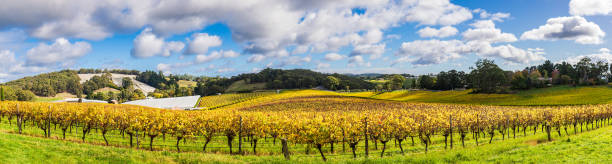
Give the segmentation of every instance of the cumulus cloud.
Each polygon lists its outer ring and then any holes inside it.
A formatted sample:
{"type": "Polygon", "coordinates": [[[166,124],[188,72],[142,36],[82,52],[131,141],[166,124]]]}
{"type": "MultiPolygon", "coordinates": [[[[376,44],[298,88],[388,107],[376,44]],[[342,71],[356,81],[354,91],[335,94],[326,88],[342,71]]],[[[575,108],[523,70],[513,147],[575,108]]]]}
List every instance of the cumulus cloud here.
{"type": "Polygon", "coordinates": [[[610,50],[606,48],[601,48],[599,51],[599,53],[584,55],[574,56],[575,57],[570,57],[564,60],[565,61],[569,63],[574,64],[578,63],[581,59],[586,58],[584,57],[589,58],[594,61],[601,61],[609,63],[612,63],[612,54],[610,54],[610,50]]]}
{"type": "MultiPolygon", "coordinates": [[[[159,63],[157,66],[157,70],[161,71],[165,73],[172,73],[172,71],[199,64],[210,62],[214,60],[226,58],[234,58],[240,56],[240,54],[234,51],[230,50],[221,50],[219,51],[214,51],[207,55],[197,55],[194,61],[184,62],[174,63],[170,64],[166,63],[159,63]]],[[[214,65],[209,65],[210,68],[210,66],[214,67],[214,65]]]]}
{"type": "Polygon", "coordinates": [[[77,0],[58,0],[54,1],[22,0],[3,3],[0,7],[0,29],[21,28],[30,36],[43,39],[54,39],[60,37],[95,40],[107,38],[118,33],[132,33],[144,28],[148,27],[135,38],[131,55],[138,58],[157,56],[168,56],[185,50],[182,54],[204,55],[210,58],[209,48],[223,44],[218,37],[200,34],[191,37],[186,43],[164,41],[169,37],[201,30],[206,26],[220,22],[229,27],[234,41],[244,44],[244,53],[250,55],[247,62],[257,62],[272,58],[290,58],[289,54],[321,53],[325,54],[349,47],[352,57],[370,55],[370,58],[378,58],[385,52],[385,45],[382,41],[385,37],[397,39],[396,35],[384,35],[386,29],[408,23],[440,27],[455,25],[472,19],[472,11],[464,7],[453,4],[450,0],[362,1],[351,0],[343,1],[318,1],[265,0],[244,2],[240,0],[179,1],[135,0],[89,2],[77,0]],[[359,13],[353,12],[352,8],[363,8],[365,12],[359,13]],[[297,47],[289,53],[288,47],[297,47]]]}
{"type": "Polygon", "coordinates": [[[281,61],[281,62],[275,66],[279,67],[283,67],[291,65],[303,65],[307,63],[311,62],[312,58],[310,56],[302,57],[297,56],[293,56],[286,58],[282,60],[281,61]]]}
{"type": "Polygon", "coordinates": [[[458,31],[455,27],[449,26],[444,26],[443,28],[437,29],[429,27],[426,27],[417,31],[420,37],[425,38],[433,37],[442,38],[453,36],[457,34],[458,32],[458,31]]]}
{"type": "Polygon", "coordinates": [[[446,41],[436,40],[418,40],[411,42],[403,42],[400,48],[396,55],[400,57],[406,57],[400,60],[404,61],[408,61],[412,63],[412,64],[421,65],[438,64],[453,59],[460,58],[462,53],[466,53],[470,51],[469,47],[465,46],[463,42],[458,40],[450,40],[446,41]]]}
{"type": "Polygon", "coordinates": [[[4,50],[0,51],[0,59],[3,59],[1,60],[0,61],[0,68],[10,68],[11,65],[15,64],[15,62],[16,62],[14,53],[8,50],[4,50]]]}
{"type": "Polygon", "coordinates": [[[326,59],[324,60],[331,61],[335,61],[340,60],[346,58],[346,56],[345,55],[341,55],[336,53],[329,53],[327,54],[326,54],[324,58],[326,59]]]}
{"type": "Polygon", "coordinates": [[[185,46],[185,44],[177,41],[167,42],[162,38],[159,37],[153,33],[151,28],[146,28],[133,40],[134,46],[131,52],[131,56],[139,58],[146,58],[155,56],[159,55],[164,56],[169,56],[173,53],[180,52],[185,46]]]}
{"type": "Polygon", "coordinates": [[[536,61],[541,61],[547,59],[541,55],[545,54],[544,49],[536,48],[530,48],[526,50],[519,48],[513,46],[509,44],[497,46],[491,46],[490,44],[478,43],[474,42],[470,42],[466,44],[472,48],[474,53],[483,57],[495,57],[500,58],[512,63],[520,63],[525,64],[536,61]]]}
{"type": "Polygon", "coordinates": [[[359,66],[364,67],[371,67],[371,63],[370,62],[366,62],[362,56],[352,56],[349,60],[349,67],[359,66]]]}
{"type": "Polygon", "coordinates": [[[379,58],[385,52],[385,48],[386,44],[382,43],[380,44],[371,45],[373,44],[361,45],[359,45],[355,46],[350,54],[350,56],[357,56],[366,55],[370,55],[370,58],[373,59],[379,58]]]}
{"type": "Polygon", "coordinates": [[[585,16],[598,15],[611,15],[612,13],[612,1],[606,0],[571,0],[569,6],[570,10],[570,14],[575,15],[585,16]]]}
{"type": "Polygon", "coordinates": [[[185,54],[205,54],[207,53],[209,48],[214,47],[220,46],[222,43],[221,39],[217,36],[210,36],[206,33],[197,33],[192,35],[192,38],[188,40],[188,45],[185,54]]]}
{"type": "Polygon", "coordinates": [[[570,17],[560,17],[548,19],[546,24],[541,26],[536,29],[531,30],[526,32],[522,34],[521,39],[528,40],[573,40],[577,43],[582,44],[601,44],[605,35],[605,31],[604,33],[597,24],[588,21],[584,18],[579,16],[574,16],[570,17]]]}
{"type": "Polygon", "coordinates": [[[68,61],[72,61],[85,55],[91,51],[91,45],[86,42],[80,42],[70,43],[67,39],[63,38],[57,38],[53,44],[48,44],[42,43],[35,47],[27,51],[27,64],[30,65],[46,66],[51,65],[55,65],[59,63],[63,63],[68,61]]]}
{"type": "Polygon", "coordinates": [[[470,25],[473,27],[463,32],[463,39],[469,41],[475,41],[492,43],[507,42],[513,42],[518,39],[512,34],[508,33],[504,33],[499,29],[495,27],[495,23],[491,20],[480,20],[470,25]]]}
{"type": "Polygon", "coordinates": [[[172,42],[167,42],[165,43],[163,48],[162,49],[162,56],[163,56],[167,57],[172,55],[173,53],[177,53],[181,51],[182,51],[185,46],[186,45],[182,42],[174,41],[170,41],[172,42]]]}
{"type": "Polygon", "coordinates": [[[507,45],[493,46],[489,42],[477,41],[464,42],[459,40],[448,40],[444,41],[438,40],[416,40],[418,41],[404,42],[396,53],[399,58],[391,65],[404,62],[409,62],[416,65],[423,65],[438,64],[446,62],[446,61],[459,58],[466,54],[475,54],[484,57],[497,57],[513,63],[528,63],[534,61],[538,61],[546,59],[542,56],[544,53],[542,49],[530,49],[526,50],[518,48],[508,44],[507,45]]]}
{"type": "Polygon", "coordinates": [[[194,62],[184,62],[180,63],[172,63],[174,64],[159,63],[157,66],[157,70],[167,74],[171,74],[172,72],[173,71],[178,69],[182,69],[182,68],[191,66],[195,64],[194,62]]]}
{"type": "MultiPolygon", "coordinates": [[[[5,2],[0,8],[0,28],[22,27],[32,36],[45,39],[61,37],[91,39],[97,40],[107,38],[116,33],[129,33],[149,26],[152,32],[161,39],[177,34],[182,34],[199,30],[209,25],[222,22],[230,28],[234,41],[246,43],[245,53],[263,55],[268,57],[277,55],[288,46],[300,46],[299,51],[317,47],[319,52],[331,50],[346,46],[369,45],[378,44],[383,35],[382,30],[407,22],[414,22],[425,25],[453,25],[472,19],[472,14],[469,9],[456,5],[447,0],[371,1],[311,1],[265,0],[245,3],[239,0],[185,1],[169,1],[141,0],[103,1],[94,3],[76,0],[59,0],[51,2],[34,0],[5,2]],[[354,13],[351,8],[364,8],[364,13],[354,13]],[[355,36],[359,36],[362,43],[356,43],[355,36]]],[[[187,53],[200,54],[207,48],[187,45],[187,53]]],[[[152,47],[156,53],[160,48],[152,47]]],[[[150,52],[142,54],[150,55],[150,52]]]]}
{"type": "Polygon", "coordinates": [[[265,56],[263,55],[262,55],[257,54],[253,55],[248,58],[248,62],[251,63],[255,62],[259,62],[265,59],[265,56]]]}
{"type": "Polygon", "coordinates": [[[451,3],[447,0],[422,0],[418,1],[413,0],[407,2],[415,7],[409,9],[405,20],[419,22],[426,25],[454,25],[470,19],[472,18],[472,14],[470,10],[460,6],[455,5],[451,3]]]}
{"type": "Polygon", "coordinates": [[[9,50],[0,50],[0,63],[0,82],[4,82],[4,81],[16,78],[18,76],[22,76],[27,73],[39,72],[43,71],[48,70],[47,66],[28,65],[23,61],[18,60],[15,56],[14,52],[13,52],[9,50]]]}
{"type": "Polygon", "coordinates": [[[227,51],[220,50],[222,51],[215,51],[211,53],[208,55],[197,55],[195,61],[198,63],[203,63],[212,61],[217,59],[226,58],[234,58],[239,56],[240,54],[231,50],[227,51]]]}
{"type": "Polygon", "coordinates": [[[483,9],[479,9],[481,8],[473,10],[475,13],[479,13],[479,17],[482,19],[486,19],[496,21],[503,22],[503,19],[509,18],[510,17],[510,13],[501,13],[503,12],[494,13],[492,14],[483,9]]]}

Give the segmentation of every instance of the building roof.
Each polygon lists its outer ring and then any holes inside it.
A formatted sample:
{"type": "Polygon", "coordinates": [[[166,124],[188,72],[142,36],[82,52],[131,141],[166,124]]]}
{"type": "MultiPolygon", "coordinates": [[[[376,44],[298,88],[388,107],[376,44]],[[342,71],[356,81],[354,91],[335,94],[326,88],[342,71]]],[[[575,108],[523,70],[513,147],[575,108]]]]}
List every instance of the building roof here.
{"type": "Polygon", "coordinates": [[[199,100],[200,96],[196,94],[196,96],[177,97],[169,98],[151,99],[147,99],[132,101],[126,102],[122,104],[125,104],[136,105],[150,107],[156,108],[171,109],[189,109],[194,108],[197,104],[199,100]]]}

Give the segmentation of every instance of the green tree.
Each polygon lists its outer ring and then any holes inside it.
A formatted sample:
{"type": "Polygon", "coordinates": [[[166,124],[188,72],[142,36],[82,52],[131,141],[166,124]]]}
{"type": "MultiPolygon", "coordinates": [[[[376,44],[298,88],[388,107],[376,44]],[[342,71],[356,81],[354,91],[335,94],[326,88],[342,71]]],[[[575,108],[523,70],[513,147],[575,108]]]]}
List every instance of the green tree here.
{"type": "Polygon", "coordinates": [[[383,89],[383,85],[381,84],[377,84],[375,88],[377,92],[378,91],[382,91],[383,89]]]}
{"type": "Polygon", "coordinates": [[[512,85],[512,89],[529,89],[528,80],[523,74],[523,72],[519,71],[520,72],[515,72],[512,77],[511,84],[512,85]]]}
{"type": "Polygon", "coordinates": [[[336,89],[340,84],[340,80],[337,78],[333,76],[327,76],[327,85],[326,87],[332,90],[336,90],[336,89]]]}
{"type": "Polygon", "coordinates": [[[4,91],[4,87],[2,86],[0,86],[0,101],[4,101],[5,100],[4,91]]]}
{"type": "Polygon", "coordinates": [[[591,64],[591,59],[587,57],[584,57],[577,63],[575,67],[578,73],[578,77],[580,77],[581,78],[580,83],[585,83],[587,82],[589,77],[589,73],[592,63],[591,64]]]}
{"type": "Polygon", "coordinates": [[[31,101],[35,96],[35,94],[28,90],[23,90],[19,89],[16,93],[17,93],[17,100],[22,101],[31,101]]]}
{"type": "Polygon", "coordinates": [[[125,77],[123,78],[122,79],[122,87],[125,89],[129,89],[127,88],[133,87],[133,82],[131,78],[125,77]]]}
{"type": "Polygon", "coordinates": [[[392,76],[391,81],[392,89],[395,90],[402,89],[403,87],[403,85],[406,80],[406,78],[400,75],[396,75],[398,74],[392,76]]]}
{"type": "Polygon", "coordinates": [[[421,75],[420,77],[419,75],[418,82],[419,86],[424,89],[434,89],[435,85],[434,79],[428,75],[421,75]]]}
{"type": "Polygon", "coordinates": [[[472,77],[473,92],[478,93],[495,93],[501,90],[501,88],[506,82],[506,76],[503,70],[496,65],[493,60],[481,59],[476,62],[476,68],[472,68],[470,77],[472,77]]]}

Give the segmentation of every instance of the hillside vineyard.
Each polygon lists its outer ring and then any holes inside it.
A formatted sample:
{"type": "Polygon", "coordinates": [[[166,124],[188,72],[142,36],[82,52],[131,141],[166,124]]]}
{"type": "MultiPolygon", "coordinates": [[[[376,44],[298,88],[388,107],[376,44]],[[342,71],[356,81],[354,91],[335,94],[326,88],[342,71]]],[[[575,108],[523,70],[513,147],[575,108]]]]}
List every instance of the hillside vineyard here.
{"type": "Polygon", "coordinates": [[[100,133],[108,145],[106,134],[111,133],[130,135],[129,145],[133,146],[132,136],[145,136],[151,140],[149,149],[153,150],[153,143],[160,140],[158,136],[172,135],[176,141],[176,150],[181,151],[180,140],[196,138],[203,138],[202,151],[206,151],[206,146],[211,140],[223,137],[229,141],[237,140],[241,143],[237,146],[228,141],[230,152],[244,154],[242,142],[247,137],[251,143],[252,151],[257,152],[257,139],[270,138],[279,139],[282,143],[281,152],[286,158],[290,158],[289,147],[299,144],[312,145],[318,149],[322,158],[327,160],[321,148],[329,146],[336,144],[348,145],[355,157],[359,153],[368,154],[368,147],[375,143],[383,144],[381,156],[388,141],[395,141],[403,154],[402,142],[408,139],[416,139],[425,145],[425,150],[434,143],[431,138],[435,136],[443,136],[445,146],[452,145],[452,140],[448,141],[447,137],[461,138],[453,144],[465,144],[466,138],[472,138],[476,144],[491,143],[495,135],[509,136],[530,135],[526,132],[546,132],[550,141],[551,133],[561,135],[570,135],[567,128],[574,129],[574,133],[583,127],[592,129],[607,125],[612,114],[612,105],[567,106],[559,107],[515,107],[408,103],[362,99],[338,96],[302,96],[275,100],[264,103],[247,103],[217,110],[183,111],[146,108],[127,105],[48,103],[20,102],[0,102],[0,113],[2,119],[9,119],[20,133],[25,126],[38,127],[48,138],[52,127],[62,129],[64,139],[67,130],[78,129],[84,142],[87,133],[100,133]]]}

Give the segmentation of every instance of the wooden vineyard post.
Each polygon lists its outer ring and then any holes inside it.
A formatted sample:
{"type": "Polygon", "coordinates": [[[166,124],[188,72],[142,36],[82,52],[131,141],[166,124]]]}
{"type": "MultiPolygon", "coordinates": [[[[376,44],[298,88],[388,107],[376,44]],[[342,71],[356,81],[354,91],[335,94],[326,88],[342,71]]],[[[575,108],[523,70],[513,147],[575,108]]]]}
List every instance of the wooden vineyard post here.
{"type": "Polygon", "coordinates": [[[17,121],[19,134],[22,134],[22,118],[23,118],[21,113],[19,109],[19,104],[16,105],[17,111],[17,121]]]}
{"type": "Polygon", "coordinates": [[[364,120],[365,126],[364,130],[365,140],[365,152],[366,158],[367,158],[369,154],[368,141],[368,136],[369,138],[368,131],[368,122],[367,118],[368,120],[367,116],[364,120]]]}
{"type": "Polygon", "coordinates": [[[51,112],[51,105],[49,105],[49,111],[47,121],[48,121],[47,124],[47,132],[48,130],[47,134],[48,136],[46,137],[51,137],[51,114],[52,110],[51,112]]]}
{"type": "Polygon", "coordinates": [[[453,131],[452,126],[453,128],[452,120],[452,116],[451,114],[449,119],[450,127],[449,125],[450,139],[450,147],[452,150],[453,146],[453,131]]]}
{"type": "Polygon", "coordinates": [[[239,143],[237,144],[239,144],[238,151],[239,154],[243,155],[242,148],[242,129],[243,125],[242,121],[243,121],[242,117],[240,115],[239,122],[239,129],[238,136],[239,140],[238,138],[239,143]]]}
{"type": "Polygon", "coordinates": [[[284,156],[286,160],[290,160],[290,154],[288,149],[287,140],[286,138],[281,138],[282,147],[282,151],[284,156]]]}

